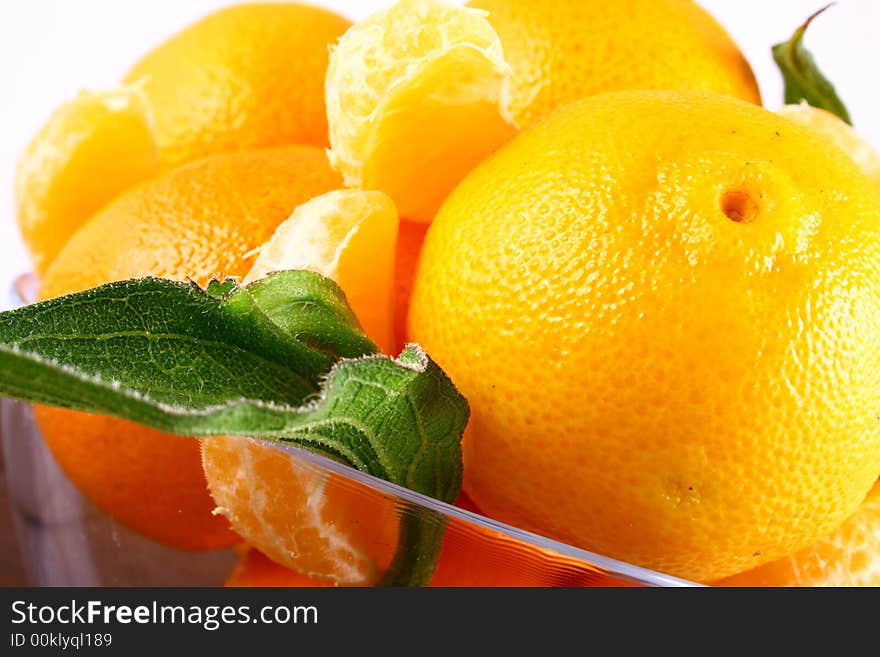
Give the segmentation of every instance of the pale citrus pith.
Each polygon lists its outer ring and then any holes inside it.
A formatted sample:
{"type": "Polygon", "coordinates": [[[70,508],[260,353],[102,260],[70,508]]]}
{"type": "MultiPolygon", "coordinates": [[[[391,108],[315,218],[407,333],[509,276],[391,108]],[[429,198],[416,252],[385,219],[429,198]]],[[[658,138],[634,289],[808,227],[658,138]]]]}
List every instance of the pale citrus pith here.
{"type": "Polygon", "coordinates": [[[215,153],[298,143],[325,146],[328,138],[323,91],[329,46],[349,27],[349,21],[331,11],[302,3],[246,3],[221,9],[187,27],[155,48],[131,68],[124,80],[142,87],[153,113],[162,166],[166,168],[215,153]]]}
{"type": "Polygon", "coordinates": [[[153,137],[150,114],[141,91],[135,87],[121,87],[103,92],[82,92],[74,99],[59,107],[40,131],[33,137],[18,163],[15,181],[16,216],[19,228],[37,274],[41,275],[72,234],[97,211],[123,190],[154,175],[158,170],[158,152],[153,137]]]}
{"type": "Polygon", "coordinates": [[[716,582],[715,586],[743,586],[752,587],[787,586],[792,587],[821,586],[852,587],[856,586],[873,587],[880,586],[880,485],[876,484],[859,508],[838,528],[812,545],[786,557],[751,570],[716,582]]]}
{"type": "Polygon", "coordinates": [[[489,21],[500,37],[505,58],[512,68],[510,111],[521,128],[563,104],[596,93],[632,89],[687,89],[719,92],[760,103],[760,94],[750,66],[727,32],[704,10],[691,0],[493,0],[474,0],[468,5],[489,11],[489,21]]]}
{"type": "Polygon", "coordinates": [[[465,489],[485,512],[621,559],[694,580],[713,580],[780,558],[829,533],[854,511],[880,474],[880,431],[876,419],[880,380],[880,200],[867,179],[843,152],[791,122],[752,104],[714,93],[641,91],[604,94],[573,103],[514,139],[470,174],[454,191],[431,226],[421,254],[409,319],[410,337],[422,344],[469,400],[472,412],[464,443],[465,489]]]}
{"type": "MultiPolygon", "coordinates": [[[[48,298],[118,280],[149,275],[206,283],[213,276],[243,276],[254,262],[253,251],[270,237],[277,226],[303,201],[341,185],[321,149],[309,146],[294,146],[210,157],[187,165],[124,193],[84,225],[71,239],[49,267],[40,296],[48,298]]],[[[40,406],[36,408],[36,419],[56,459],[79,490],[102,510],[142,534],[172,546],[196,549],[226,545],[235,540],[224,518],[212,515],[214,504],[207,490],[196,439],[168,435],[128,421],[40,406]]]]}
{"type": "Polygon", "coordinates": [[[506,87],[509,70],[502,56],[500,42],[480,11],[448,5],[436,0],[403,0],[349,28],[331,54],[326,81],[326,99],[332,164],[343,174],[347,185],[384,191],[395,201],[401,217],[428,223],[447,194],[468,170],[515,133],[506,111],[506,87]]]}

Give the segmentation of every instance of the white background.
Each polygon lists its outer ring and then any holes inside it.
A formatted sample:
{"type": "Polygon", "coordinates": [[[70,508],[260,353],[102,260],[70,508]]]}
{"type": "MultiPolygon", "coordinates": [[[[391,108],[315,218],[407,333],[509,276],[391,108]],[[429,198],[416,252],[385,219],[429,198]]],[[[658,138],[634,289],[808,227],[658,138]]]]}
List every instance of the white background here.
{"type": "MultiPolygon", "coordinates": [[[[166,37],[220,6],[234,4],[234,0],[0,0],[0,309],[7,304],[9,281],[29,267],[13,218],[12,184],[15,162],[28,141],[56,106],[73,97],[80,88],[100,88],[116,84],[131,64],[166,37]]],[[[880,0],[841,0],[812,26],[806,42],[848,106],[857,128],[876,146],[880,148],[880,92],[877,88],[877,66],[880,62],[880,0]]],[[[703,0],[701,4],[721,22],[741,47],[755,71],[766,106],[773,109],[781,105],[782,85],[769,51],[772,44],[785,39],[810,13],[822,6],[826,0],[703,0]]],[[[334,9],[354,20],[390,4],[390,0],[311,0],[334,9]]]]}

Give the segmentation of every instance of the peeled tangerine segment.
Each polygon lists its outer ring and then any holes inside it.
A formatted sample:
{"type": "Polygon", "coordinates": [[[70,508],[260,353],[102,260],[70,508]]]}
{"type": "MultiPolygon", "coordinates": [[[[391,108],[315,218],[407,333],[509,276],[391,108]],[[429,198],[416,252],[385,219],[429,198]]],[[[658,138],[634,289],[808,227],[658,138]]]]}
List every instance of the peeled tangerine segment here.
{"type": "Polygon", "coordinates": [[[72,100],[60,106],[32,140],[22,156],[16,173],[15,188],[17,220],[36,271],[42,274],[73,233],[95,213],[121,192],[155,174],[158,169],[158,153],[153,134],[151,116],[141,90],[133,85],[102,91],[82,91],[72,100]]]}
{"type": "MultiPolygon", "coordinates": [[[[217,505],[217,512],[227,518],[236,532],[273,561],[306,575],[339,584],[356,585],[373,583],[390,561],[397,531],[393,505],[378,497],[366,496],[299,458],[245,438],[235,437],[218,437],[202,439],[202,461],[208,487],[217,505]]],[[[297,207],[263,247],[243,283],[255,282],[273,271],[308,268],[338,282],[368,336],[387,354],[392,342],[392,297],[398,216],[393,202],[381,191],[335,190],[316,197],[297,207]]]]}
{"type": "Polygon", "coordinates": [[[507,105],[510,69],[503,58],[500,40],[487,21],[485,12],[429,0],[404,0],[349,28],[332,52],[326,80],[331,162],[343,175],[347,186],[382,190],[393,199],[402,218],[429,223],[445,198],[467,172],[516,133],[507,105]]]}
{"type": "Polygon", "coordinates": [[[397,537],[396,509],[391,500],[380,495],[370,494],[339,476],[327,472],[296,456],[244,437],[213,437],[202,439],[202,461],[209,489],[217,505],[216,512],[227,518],[234,529],[249,545],[254,546],[274,562],[304,575],[342,585],[365,585],[374,583],[390,565],[397,537]]]}
{"type": "Polygon", "coordinates": [[[316,197],[297,207],[289,218],[278,226],[270,240],[261,247],[258,257],[242,283],[246,284],[264,277],[272,271],[303,269],[314,271],[335,281],[342,289],[366,333],[384,353],[390,353],[393,343],[393,285],[398,215],[394,203],[382,192],[351,189],[332,191],[316,197]]]}

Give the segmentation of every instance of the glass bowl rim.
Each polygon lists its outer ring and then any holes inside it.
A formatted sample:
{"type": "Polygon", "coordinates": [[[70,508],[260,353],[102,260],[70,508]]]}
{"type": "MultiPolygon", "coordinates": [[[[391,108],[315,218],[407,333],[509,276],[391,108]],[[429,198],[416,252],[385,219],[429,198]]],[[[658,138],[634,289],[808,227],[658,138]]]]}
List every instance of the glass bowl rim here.
{"type": "MultiPolygon", "coordinates": [[[[300,447],[248,437],[248,439],[289,454],[320,468],[379,492],[458,520],[490,530],[536,547],[549,550],[599,568],[608,574],[638,584],[660,587],[702,587],[702,584],[639,566],[565,543],[445,502],[358,470],[348,465],[300,447]]],[[[11,309],[33,302],[39,282],[34,273],[23,273],[13,280],[10,292],[11,309]]]]}

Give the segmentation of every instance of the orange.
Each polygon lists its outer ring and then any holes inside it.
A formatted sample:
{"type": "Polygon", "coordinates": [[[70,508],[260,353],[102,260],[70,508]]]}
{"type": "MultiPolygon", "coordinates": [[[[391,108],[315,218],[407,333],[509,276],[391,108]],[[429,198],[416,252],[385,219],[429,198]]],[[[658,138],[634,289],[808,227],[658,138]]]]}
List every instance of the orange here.
{"type": "Polygon", "coordinates": [[[382,190],[393,199],[401,216],[413,221],[430,222],[439,205],[465,173],[516,132],[505,107],[509,70],[502,57],[500,42],[482,13],[435,0],[403,0],[350,27],[331,53],[325,85],[332,165],[343,174],[347,186],[382,190]]]}
{"type": "Polygon", "coordinates": [[[880,484],[876,484],[855,513],[838,528],[812,545],[794,554],[715,583],[716,586],[742,586],[753,587],[786,586],[790,587],[821,586],[851,587],[858,586],[875,587],[880,586],[880,484]]]}
{"type": "Polygon", "coordinates": [[[73,100],[59,107],[40,131],[33,137],[18,163],[15,181],[16,219],[36,273],[41,275],[69,238],[83,223],[121,191],[157,173],[158,153],[153,137],[149,113],[142,93],[135,87],[120,87],[113,90],[101,92],[82,92],[73,100]]]}
{"type": "Polygon", "coordinates": [[[805,547],[839,526],[857,507],[880,474],[880,432],[875,411],[880,389],[880,196],[845,153],[808,130],[755,105],[723,95],[681,91],[634,91],[603,94],[574,102],[518,136],[467,176],[445,203],[428,232],[420,257],[409,317],[410,337],[424,346],[470,402],[471,418],[464,440],[464,489],[488,515],[622,560],[692,580],[711,581],[772,561],[805,547]]]}
{"type": "MultiPolygon", "coordinates": [[[[112,281],[147,275],[205,283],[213,276],[244,276],[254,261],[252,253],[299,204],[340,184],[321,149],[309,146],[288,147],[216,156],[185,165],[123,194],[96,215],[74,235],[50,266],[43,281],[42,298],[49,298],[112,281]]],[[[198,441],[169,435],[127,421],[37,406],[35,417],[56,459],[78,489],[97,506],[133,530],[168,545],[192,549],[211,548],[231,544],[235,539],[223,517],[212,515],[213,506],[201,468],[198,441]]]]}
{"type": "Polygon", "coordinates": [[[400,221],[397,239],[394,291],[394,329],[395,343],[394,354],[399,353],[407,342],[406,322],[418,259],[428,226],[428,224],[406,221],[400,221]]]}
{"type": "Polygon", "coordinates": [[[750,66],[730,36],[708,13],[691,0],[502,0],[472,0],[468,5],[489,11],[488,20],[500,37],[505,58],[513,70],[510,94],[510,112],[522,128],[562,104],[596,93],[632,89],[678,89],[712,91],[760,103],[760,95],[750,66]]]}
{"type": "Polygon", "coordinates": [[[134,65],[125,77],[125,81],[142,87],[154,115],[156,139],[164,168],[220,152],[299,143],[323,146],[328,142],[323,89],[329,47],[347,28],[350,22],[336,13],[306,4],[287,2],[283,3],[247,3],[227,7],[209,15],[172,36],[134,65]]]}

